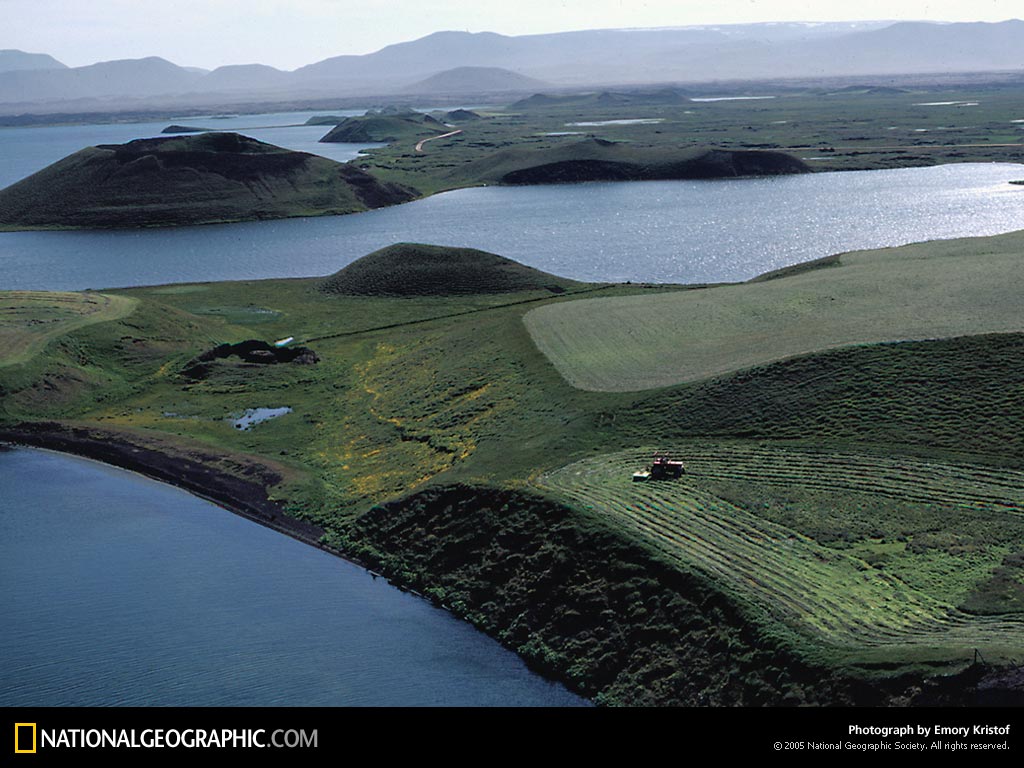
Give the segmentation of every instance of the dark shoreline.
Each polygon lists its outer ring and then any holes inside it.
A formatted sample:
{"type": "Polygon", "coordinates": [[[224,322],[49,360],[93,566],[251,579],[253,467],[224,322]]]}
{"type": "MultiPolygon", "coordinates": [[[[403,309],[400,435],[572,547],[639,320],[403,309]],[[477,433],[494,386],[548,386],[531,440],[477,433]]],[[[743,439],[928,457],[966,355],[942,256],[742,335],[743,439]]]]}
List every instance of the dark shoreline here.
{"type": "MultiPolygon", "coordinates": [[[[199,462],[160,451],[132,440],[127,432],[52,422],[24,422],[13,426],[0,426],[0,451],[10,447],[27,447],[79,457],[122,469],[171,485],[234,514],[365,569],[375,579],[383,579],[397,590],[415,595],[465,622],[468,618],[450,607],[375,569],[368,561],[323,543],[325,528],[289,516],[281,506],[268,498],[263,484],[257,481],[248,481],[225,472],[215,470],[199,462]]],[[[578,696],[590,699],[574,682],[524,657],[506,642],[474,625],[475,629],[519,656],[532,673],[559,684],[578,696]]],[[[267,468],[266,478],[280,477],[267,468]]]]}
{"type": "MultiPolygon", "coordinates": [[[[323,543],[324,528],[289,516],[278,503],[270,500],[262,483],[244,480],[226,472],[218,471],[198,461],[164,452],[131,440],[125,432],[53,422],[23,422],[13,426],[0,426],[0,451],[10,447],[30,447],[81,457],[137,473],[143,476],[184,490],[225,510],[365,569],[373,578],[384,578],[392,587],[425,600],[463,621],[467,618],[443,603],[419,592],[390,575],[376,570],[368,561],[323,543]]],[[[532,672],[561,685],[582,698],[590,699],[573,681],[524,657],[507,643],[490,633],[482,632],[493,640],[520,657],[532,672]]],[[[268,466],[266,479],[281,479],[268,466]]]]}
{"type": "Polygon", "coordinates": [[[264,467],[265,473],[253,472],[257,479],[247,480],[212,468],[194,459],[170,454],[131,440],[126,433],[64,424],[57,422],[38,422],[0,428],[0,443],[51,450],[95,460],[140,474],[147,477],[182,489],[246,519],[364,567],[366,566],[319,541],[326,531],[318,526],[290,517],[279,504],[269,499],[264,482],[281,478],[271,468],[264,467]]]}

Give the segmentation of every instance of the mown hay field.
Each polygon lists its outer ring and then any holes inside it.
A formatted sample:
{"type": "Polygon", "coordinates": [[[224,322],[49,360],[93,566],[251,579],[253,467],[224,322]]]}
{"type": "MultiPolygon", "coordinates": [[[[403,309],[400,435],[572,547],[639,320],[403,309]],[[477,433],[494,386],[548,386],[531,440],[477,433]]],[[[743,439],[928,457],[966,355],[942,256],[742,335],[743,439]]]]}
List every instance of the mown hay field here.
{"type": "Polygon", "coordinates": [[[1024,471],[845,452],[835,453],[751,445],[692,443],[675,446],[674,454],[686,461],[687,471],[681,480],[632,483],[631,473],[649,463],[652,449],[636,449],[585,459],[539,477],[541,489],[615,523],[681,567],[701,571],[749,606],[766,627],[783,627],[810,642],[809,648],[856,663],[968,659],[976,648],[992,659],[1014,659],[1024,641],[1024,612],[1011,598],[1000,607],[1003,612],[971,613],[959,606],[1000,568],[1006,554],[1024,545],[1024,471]],[[788,507],[799,506],[802,499],[793,489],[816,492],[818,504],[805,510],[814,521],[806,524],[792,508],[787,517],[769,509],[773,495],[724,494],[719,489],[736,482],[783,488],[788,507]],[[962,529],[957,546],[924,547],[939,528],[954,536],[962,529]],[[826,527],[855,531],[854,540],[831,541],[821,530],[826,527]],[[970,540],[970,532],[982,529],[985,535],[970,540]],[[875,518],[866,530],[861,518],[875,518]]]}
{"type": "Polygon", "coordinates": [[[127,317],[135,308],[139,300],[129,297],[86,292],[1,291],[0,296],[0,367],[25,362],[44,348],[49,341],[73,330],[93,324],[127,317]]]}
{"type": "Polygon", "coordinates": [[[536,308],[523,319],[536,345],[572,385],[589,391],[635,391],[699,380],[799,355],[851,345],[1024,330],[1024,314],[1020,310],[1024,237],[1017,233],[999,238],[965,240],[843,255],[834,266],[804,271],[785,278],[656,295],[598,298],[536,308]]]}

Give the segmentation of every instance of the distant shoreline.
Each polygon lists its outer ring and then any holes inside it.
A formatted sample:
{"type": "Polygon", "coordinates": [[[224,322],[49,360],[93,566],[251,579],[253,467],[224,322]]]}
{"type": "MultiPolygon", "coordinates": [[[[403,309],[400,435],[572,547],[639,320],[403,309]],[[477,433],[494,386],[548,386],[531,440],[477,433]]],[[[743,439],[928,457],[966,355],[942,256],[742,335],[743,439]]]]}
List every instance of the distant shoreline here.
{"type": "MultiPolygon", "coordinates": [[[[815,173],[811,167],[791,154],[774,150],[701,148],[660,164],[647,162],[644,155],[623,159],[596,159],[586,156],[576,159],[562,159],[549,153],[538,156],[536,165],[526,164],[497,178],[479,177],[429,190],[392,182],[349,163],[342,163],[310,153],[283,149],[233,132],[208,131],[200,134],[174,135],[82,149],[0,190],[0,232],[43,231],[128,231],[318,217],[361,213],[425,199],[440,193],[483,186],[543,186],[588,183],[655,181],[713,181],[750,179],[815,173]],[[135,149],[139,156],[155,165],[165,150],[173,157],[201,153],[210,168],[202,167],[201,172],[216,179],[221,175],[218,158],[227,156],[237,163],[234,147],[163,149],[175,141],[201,142],[213,134],[259,148],[269,147],[283,157],[303,159],[305,166],[287,173],[271,165],[265,171],[273,181],[305,182],[313,169],[334,168],[339,175],[334,184],[340,189],[333,203],[317,209],[310,195],[274,200],[274,204],[242,199],[216,211],[198,216],[189,200],[194,185],[191,179],[184,186],[164,188],[169,195],[185,195],[173,212],[143,215],[120,203],[103,204],[101,216],[81,214],[83,201],[92,192],[85,187],[96,177],[96,169],[118,168],[115,152],[135,149]],[[53,207],[48,200],[55,194],[72,199],[70,205],[53,207]]],[[[161,182],[151,168],[145,175],[146,183],[136,182],[146,201],[152,201],[161,182]]],[[[421,153],[424,142],[461,134],[461,130],[420,140],[414,150],[421,153]]],[[[252,164],[265,156],[253,152],[245,161],[252,164]]],[[[602,155],[612,145],[595,142],[602,155]]],[[[594,148],[588,142],[583,155],[594,148]]]]}

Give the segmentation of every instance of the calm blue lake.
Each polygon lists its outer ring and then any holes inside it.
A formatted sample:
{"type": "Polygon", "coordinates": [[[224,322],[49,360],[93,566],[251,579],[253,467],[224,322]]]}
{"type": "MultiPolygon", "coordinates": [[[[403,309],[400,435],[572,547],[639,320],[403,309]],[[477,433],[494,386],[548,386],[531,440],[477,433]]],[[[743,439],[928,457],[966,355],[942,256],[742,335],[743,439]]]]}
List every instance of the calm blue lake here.
{"type": "Polygon", "coordinates": [[[1024,228],[1024,188],[1007,183],[1024,176],[1024,166],[1009,164],[965,164],[928,168],[819,174],[765,179],[581,184],[534,187],[497,187],[457,190],[399,206],[353,215],[155,230],[0,233],[0,288],[76,289],[219,280],[327,275],[375,249],[397,242],[410,241],[485,249],[562,276],[588,281],[709,282],[745,280],[766,271],[834,253],[933,239],[995,234],[1024,228]]]}
{"type": "Polygon", "coordinates": [[[102,144],[119,144],[135,139],[162,136],[162,130],[172,124],[213,130],[242,132],[257,139],[295,150],[314,153],[343,162],[351,159],[364,148],[379,145],[322,144],[317,141],[330,130],[330,126],[303,126],[311,116],[327,114],[341,116],[363,114],[362,110],[332,110],[321,112],[291,112],[254,115],[178,117],[147,122],[28,127],[0,127],[0,188],[5,187],[82,148],[102,144]]]}
{"type": "Polygon", "coordinates": [[[518,657],[467,624],[351,564],[244,519],[175,488],[94,462],[35,449],[0,450],[0,616],[0,706],[57,705],[513,705],[572,706],[588,703],[529,671],[518,657]]]}
{"type": "MultiPolygon", "coordinates": [[[[734,180],[580,184],[521,188],[499,187],[458,190],[400,206],[354,215],[141,231],[0,233],[0,288],[41,289],[82,289],[176,282],[327,275],[377,248],[403,240],[485,249],[567,277],[597,281],[704,282],[744,280],[766,271],[832,253],[933,239],[995,234],[1024,228],[1024,188],[1007,182],[1024,177],[1024,166],[1016,164],[963,164],[938,167],[734,180]]],[[[156,135],[168,122],[0,130],[0,185],[9,183],[85,145],[156,135]]],[[[274,143],[343,160],[353,158],[366,145],[316,143],[326,127],[293,126],[313,113],[243,116],[224,121],[182,118],[191,125],[229,128],[274,143]]]]}

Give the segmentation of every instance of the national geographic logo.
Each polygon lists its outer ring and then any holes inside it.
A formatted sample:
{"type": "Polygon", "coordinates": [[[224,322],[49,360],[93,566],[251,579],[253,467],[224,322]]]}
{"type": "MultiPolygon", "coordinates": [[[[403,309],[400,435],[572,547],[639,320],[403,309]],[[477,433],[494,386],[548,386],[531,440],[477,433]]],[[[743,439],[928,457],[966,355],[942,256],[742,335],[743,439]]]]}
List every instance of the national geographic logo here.
{"type": "Polygon", "coordinates": [[[48,752],[54,750],[105,749],[315,749],[319,747],[317,729],[223,728],[49,728],[38,728],[37,723],[15,723],[14,754],[35,754],[39,748],[48,752]]]}
{"type": "Polygon", "coordinates": [[[15,723],[14,744],[14,752],[17,754],[35,754],[37,749],[37,727],[36,723],[15,723]]]}

